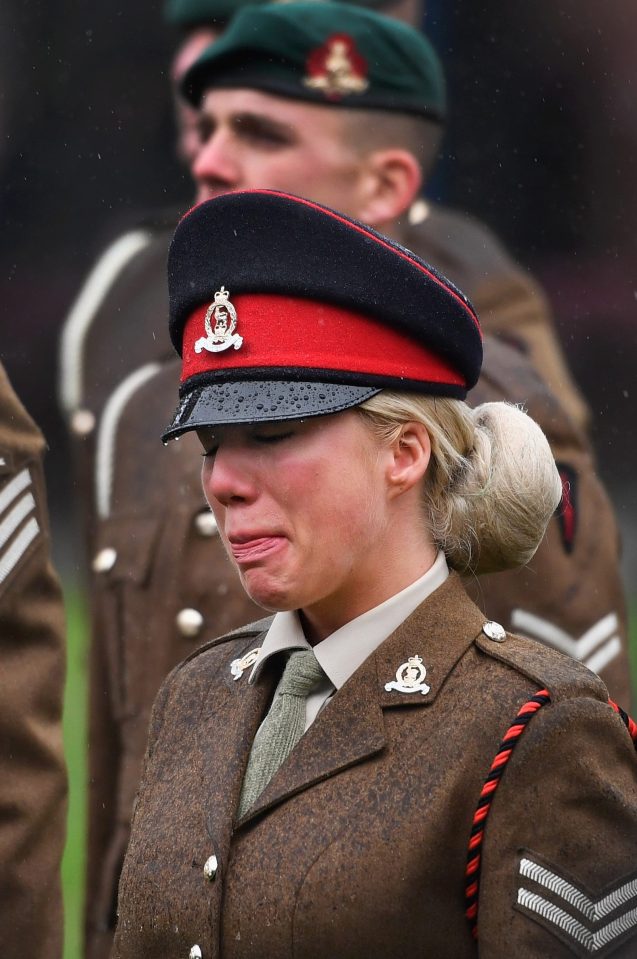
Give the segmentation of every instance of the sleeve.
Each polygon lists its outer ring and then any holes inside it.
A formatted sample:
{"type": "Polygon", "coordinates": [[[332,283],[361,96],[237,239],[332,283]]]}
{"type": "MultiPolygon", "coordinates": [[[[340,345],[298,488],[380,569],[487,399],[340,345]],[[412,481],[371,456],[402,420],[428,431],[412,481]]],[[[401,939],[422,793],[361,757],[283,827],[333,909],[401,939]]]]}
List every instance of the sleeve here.
{"type": "Polygon", "coordinates": [[[16,398],[0,366],[0,743],[0,924],[3,956],[12,959],[28,952],[44,959],[55,959],[62,954],[62,913],[60,863],[64,844],[67,784],[63,752],[61,721],[64,674],[64,626],[61,590],[49,558],[50,543],[42,464],[43,438],[16,398]]]}
{"type": "Polygon", "coordinates": [[[582,697],[544,706],[530,722],[504,772],[485,827],[477,925],[480,959],[522,959],[612,956],[617,959],[637,956],[637,755],[627,728],[608,704],[582,697]]]}

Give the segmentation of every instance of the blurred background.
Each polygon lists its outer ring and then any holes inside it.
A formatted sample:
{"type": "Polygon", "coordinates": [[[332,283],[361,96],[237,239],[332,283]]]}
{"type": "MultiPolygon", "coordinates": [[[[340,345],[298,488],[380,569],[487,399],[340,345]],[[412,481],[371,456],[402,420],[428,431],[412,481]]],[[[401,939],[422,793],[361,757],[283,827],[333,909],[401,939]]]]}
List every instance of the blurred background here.
{"type": "MultiPolygon", "coordinates": [[[[571,368],[594,413],[594,439],[601,473],[615,503],[624,540],[624,573],[634,615],[637,602],[637,384],[634,371],[637,363],[637,5],[618,0],[537,0],[533,5],[495,0],[428,0],[425,26],[446,67],[452,111],[443,156],[429,191],[436,199],[476,214],[494,229],[512,252],[545,285],[571,368]]],[[[17,390],[49,439],[47,469],[57,562],[65,582],[71,627],[66,722],[73,791],[65,872],[67,896],[67,959],[80,957],[78,916],[83,856],[84,634],[81,600],[81,551],[75,531],[66,439],[56,402],[57,340],[62,321],[90,265],[106,244],[162,207],[187,210],[193,191],[173,155],[174,136],[167,66],[176,38],[162,21],[160,0],[81,4],[65,0],[2,0],[0,11],[0,354],[17,390]]]]}

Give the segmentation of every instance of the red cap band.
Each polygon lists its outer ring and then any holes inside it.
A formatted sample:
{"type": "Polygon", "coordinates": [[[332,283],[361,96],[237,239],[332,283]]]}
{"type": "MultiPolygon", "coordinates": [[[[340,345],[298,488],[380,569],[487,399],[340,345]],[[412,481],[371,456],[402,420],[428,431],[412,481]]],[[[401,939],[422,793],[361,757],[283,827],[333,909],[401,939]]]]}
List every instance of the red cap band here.
{"type": "MultiPolygon", "coordinates": [[[[184,329],[182,345],[182,382],[199,373],[243,369],[261,369],[287,367],[339,371],[454,385],[467,386],[460,372],[407,335],[371,318],[334,305],[274,294],[238,294],[235,298],[229,290],[228,297],[236,312],[235,341],[222,350],[211,352],[203,345],[197,352],[194,345],[206,338],[205,319],[210,303],[198,308],[189,318],[184,329]],[[235,348],[238,338],[242,342],[235,348]]],[[[214,331],[215,319],[213,315],[209,322],[214,331]]]]}

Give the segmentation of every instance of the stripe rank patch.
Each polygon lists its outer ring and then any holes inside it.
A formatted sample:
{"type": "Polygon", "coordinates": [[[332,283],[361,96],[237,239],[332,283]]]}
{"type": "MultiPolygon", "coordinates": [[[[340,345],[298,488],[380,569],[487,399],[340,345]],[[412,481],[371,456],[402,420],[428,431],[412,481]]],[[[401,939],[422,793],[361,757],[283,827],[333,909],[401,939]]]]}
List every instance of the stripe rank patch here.
{"type": "Polygon", "coordinates": [[[616,613],[612,612],[603,617],[578,637],[574,637],[559,627],[547,620],[521,609],[517,609],[512,612],[511,621],[512,629],[537,640],[562,652],[581,662],[595,673],[599,673],[614,660],[622,648],[619,633],[619,621],[616,613]]]}
{"type": "Polygon", "coordinates": [[[32,490],[32,476],[27,467],[0,486],[0,590],[27,551],[29,547],[40,534],[40,527],[34,513],[36,505],[32,490]]]}
{"type": "Polygon", "coordinates": [[[520,883],[517,893],[516,908],[533,918],[567,944],[576,955],[582,957],[600,957],[610,955],[619,945],[637,934],[637,873],[625,878],[596,898],[582,887],[530,856],[521,858],[518,875],[520,883]]]}

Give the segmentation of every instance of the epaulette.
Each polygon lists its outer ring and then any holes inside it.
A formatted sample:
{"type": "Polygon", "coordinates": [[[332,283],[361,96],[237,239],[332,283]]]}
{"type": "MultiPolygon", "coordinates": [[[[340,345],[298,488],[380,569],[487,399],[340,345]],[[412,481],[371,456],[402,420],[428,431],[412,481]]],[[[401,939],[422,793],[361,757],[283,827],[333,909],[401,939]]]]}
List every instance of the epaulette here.
{"type": "Polygon", "coordinates": [[[248,639],[263,634],[270,628],[273,620],[273,616],[269,616],[245,625],[229,632],[221,636],[204,643],[183,660],[178,668],[182,668],[187,664],[207,651],[224,643],[244,638],[248,639]]]}
{"type": "Polygon", "coordinates": [[[602,680],[581,663],[534,640],[508,633],[502,640],[493,641],[484,632],[476,639],[476,645],[482,652],[514,669],[534,682],[538,688],[547,689],[553,702],[579,697],[590,697],[603,702],[608,702],[608,691],[602,680]]]}
{"type": "MultiPolygon", "coordinates": [[[[487,225],[464,211],[426,201],[425,208],[416,206],[405,239],[413,244],[413,249],[426,259],[424,252],[419,252],[419,236],[430,237],[434,248],[439,248],[443,245],[444,253],[465,269],[470,265],[472,274],[476,279],[501,275],[516,279],[523,276],[521,269],[511,258],[500,241],[487,225]],[[424,217],[418,221],[418,214],[422,208],[425,212],[424,217]],[[471,257],[467,253],[470,249],[471,257]]],[[[525,274],[524,279],[531,287],[536,285],[525,274]]]]}

